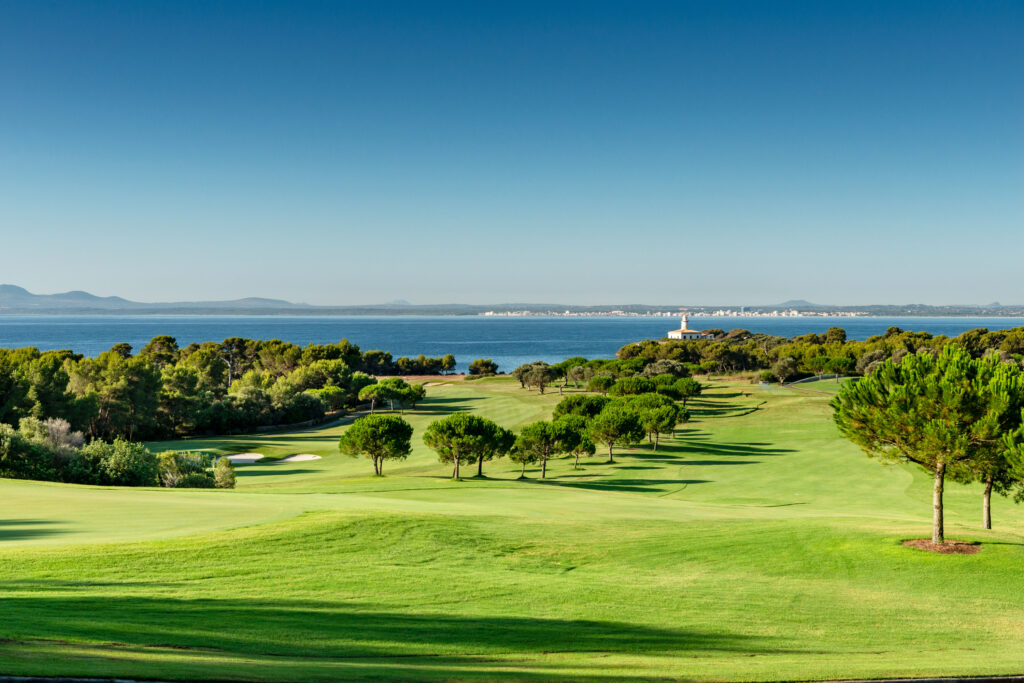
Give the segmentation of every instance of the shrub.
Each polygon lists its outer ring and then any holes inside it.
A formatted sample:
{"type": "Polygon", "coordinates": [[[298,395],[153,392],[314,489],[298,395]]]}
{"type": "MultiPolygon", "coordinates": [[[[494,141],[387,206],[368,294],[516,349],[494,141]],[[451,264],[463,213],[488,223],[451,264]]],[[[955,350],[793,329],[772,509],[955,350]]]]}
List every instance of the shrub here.
{"type": "Polygon", "coordinates": [[[622,378],[609,388],[608,394],[612,396],[620,396],[635,395],[647,393],[652,393],[656,391],[656,385],[652,380],[637,376],[622,378]]]}
{"type": "Polygon", "coordinates": [[[215,487],[215,481],[213,477],[206,473],[190,473],[181,477],[175,488],[194,488],[209,489],[215,487]]]}
{"type": "Polygon", "coordinates": [[[98,483],[122,486],[150,486],[159,484],[159,468],[157,458],[140,443],[127,441],[122,439],[116,439],[113,443],[94,441],[82,448],[80,452],[85,454],[89,459],[99,459],[99,470],[102,481],[88,483],[98,483]]]}
{"type": "Polygon", "coordinates": [[[27,439],[10,425],[0,424],[0,476],[23,479],[52,479],[56,478],[52,460],[52,455],[43,448],[27,439]]]}
{"type": "Polygon", "coordinates": [[[672,385],[659,385],[656,390],[659,395],[665,396],[675,401],[680,400],[682,397],[678,389],[672,385]]]}
{"type": "Polygon", "coordinates": [[[616,383],[613,377],[606,375],[596,375],[587,383],[587,391],[603,394],[606,394],[611,387],[616,383]]]}
{"type": "Polygon", "coordinates": [[[233,464],[230,459],[226,457],[222,457],[217,460],[214,469],[214,480],[216,488],[235,488],[236,482],[236,475],[233,464]]]}
{"type": "Polygon", "coordinates": [[[575,394],[566,397],[557,404],[553,412],[553,420],[565,415],[576,415],[591,418],[599,414],[604,407],[610,400],[603,396],[599,396],[575,394]]]}

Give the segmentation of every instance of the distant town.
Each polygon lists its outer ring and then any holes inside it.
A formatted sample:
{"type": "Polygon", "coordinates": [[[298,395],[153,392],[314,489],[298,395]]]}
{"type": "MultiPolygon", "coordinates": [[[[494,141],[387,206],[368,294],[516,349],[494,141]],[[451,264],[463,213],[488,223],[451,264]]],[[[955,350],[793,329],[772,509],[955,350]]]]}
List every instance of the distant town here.
{"type": "Polygon", "coordinates": [[[871,315],[863,311],[800,311],[796,309],[748,310],[742,307],[737,309],[700,310],[681,308],[675,311],[633,311],[621,310],[599,311],[542,311],[524,310],[496,311],[492,310],[478,313],[479,316],[488,317],[648,317],[671,318],[684,314],[694,317],[813,317],[862,317],[871,315]]]}

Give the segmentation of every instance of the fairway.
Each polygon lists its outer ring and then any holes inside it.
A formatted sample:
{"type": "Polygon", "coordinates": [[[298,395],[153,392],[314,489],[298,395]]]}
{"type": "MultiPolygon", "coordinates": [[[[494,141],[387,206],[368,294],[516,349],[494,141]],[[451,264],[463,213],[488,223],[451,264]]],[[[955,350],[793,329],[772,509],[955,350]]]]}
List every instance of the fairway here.
{"type": "Polygon", "coordinates": [[[922,471],[872,462],[837,434],[828,404],[837,384],[827,381],[792,389],[720,380],[688,404],[694,419],[658,447],[618,451],[613,465],[601,451],[575,471],[569,458],[551,462],[546,482],[505,459],[484,464],[485,478],[456,481],[420,439],[429,422],[454,411],[471,411],[512,429],[549,416],[560,397],[556,388],[541,396],[508,378],[430,386],[427,401],[404,415],[415,428],[413,454],[375,479],[369,460],[339,455],[336,444],[348,421],[299,432],[185,440],[149,446],[224,454],[259,451],[267,460],[239,467],[237,490],[120,489],[0,480],[0,673],[198,680],[327,680],[373,678],[484,680],[776,680],[1020,673],[1024,654],[1024,510],[1003,497],[994,499],[994,532],[980,530],[980,488],[948,484],[946,518],[949,538],[983,543],[977,555],[936,555],[901,546],[901,540],[929,535],[931,481],[922,471]],[[302,452],[323,459],[284,463],[277,459],[302,452]]]}

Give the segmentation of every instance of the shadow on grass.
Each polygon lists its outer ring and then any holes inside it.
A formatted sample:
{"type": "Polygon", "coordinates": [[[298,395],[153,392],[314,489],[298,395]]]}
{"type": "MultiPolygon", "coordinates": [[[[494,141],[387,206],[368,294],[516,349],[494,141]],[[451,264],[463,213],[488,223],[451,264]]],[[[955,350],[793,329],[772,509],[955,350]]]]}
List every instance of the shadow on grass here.
{"type": "Polygon", "coordinates": [[[418,404],[415,410],[410,412],[414,414],[439,415],[443,415],[455,412],[466,411],[470,410],[478,403],[485,399],[482,397],[429,397],[418,404]]]}
{"type": "MultiPolygon", "coordinates": [[[[322,470],[317,470],[300,468],[296,469],[292,468],[273,466],[262,466],[262,462],[251,465],[244,465],[236,469],[236,472],[239,476],[252,477],[309,474],[322,473],[322,470]]],[[[280,463],[286,465],[290,463],[280,463]]]]}
{"type": "Polygon", "coordinates": [[[637,479],[613,478],[588,481],[564,481],[562,476],[556,479],[538,480],[531,480],[537,483],[562,487],[604,491],[632,492],[643,493],[661,491],[664,486],[675,487],[696,484],[711,483],[711,480],[697,479],[637,479]]]}
{"type": "Polygon", "coordinates": [[[738,443],[716,443],[703,441],[701,435],[687,435],[685,440],[674,443],[662,443],[654,454],[664,454],[678,457],[692,455],[726,456],[731,457],[750,457],[777,456],[794,452],[794,449],[780,448],[771,444],[758,442],[738,443]]]}
{"type": "Polygon", "coordinates": [[[59,528],[54,528],[57,522],[47,520],[25,519],[0,519],[0,542],[6,541],[23,540],[60,534],[66,532],[59,528]]]}
{"type": "MultiPolygon", "coordinates": [[[[180,650],[215,661],[192,663],[196,667],[218,662],[229,668],[228,658],[262,656],[279,659],[260,664],[272,680],[275,666],[301,666],[308,668],[355,659],[380,661],[351,662],[355,675],[370,675],[376,666],[380,675],[386,673],[388,659],[403,658],[404,679],[417,679],[417,667],[436,678],[439,664],[447,660],[452,668],[443,678],[485,674],[493,655],[520,657],[545,653],[647,653],[685,655],[696,653],[733,652],[752,654],[779,652],[778,643],[727,631],[701,632],[620,621],[566,619],[511,615],[480,616],[433,612],[390,611],[368,603],[269,599],[175,599],[170,597],[65,595],[27,595],[0,598],[6,624],[17,624],[16,635],[0,625],[0,638],[17,637],[15,643],[28,645],[37,640],[84,641],[128,651],[146,652],[155,648],[180,650]]],[[[215,678],[218,672],[206,671],[199,678],[215,678]]],[[[542,678],[551,680],[551,671],[544,665],[542,678]]],[[[10,584],[0,582],[0,592],[9,592],[10,584]]]]}

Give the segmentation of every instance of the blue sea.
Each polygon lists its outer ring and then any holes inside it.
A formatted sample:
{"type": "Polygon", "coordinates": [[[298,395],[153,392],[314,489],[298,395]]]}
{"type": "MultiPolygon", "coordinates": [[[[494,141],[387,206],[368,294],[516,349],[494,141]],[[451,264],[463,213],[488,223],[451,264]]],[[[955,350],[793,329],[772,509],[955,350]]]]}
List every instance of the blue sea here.
{"type": "MultiPolygon", "coordinates": [[[[0,315],[0,347],[34,346],[42,350],[65,349],[92,356],[124,341],[139,349],[154,336],[166,333],[175,337],[181,347],[193,342],[218,341],[234,336],[261,339],[279,339],[299,344],[335,342],[345,337],[365,350],[378,349],[390,351],[394,357],[454,353],[461,371],[475,358],[492,358],[504,372],[533,359],[556,362],[575,355],[591,358],[613,357],[617,349],[630,342],[664,337],[668,330],[678,328],[678,318],[618,317],[418,317],[194,316],[48,316],[0,315]]],[[[850,339],[862,340],[884,332],[889,326],[952,336],[973,328],[999,329],[1024,325],[1024,318],[847,318],[691,317],[691,328],[745,329],[787,337],[823,331],[832,326],[844,327],[850,339]]]]}

